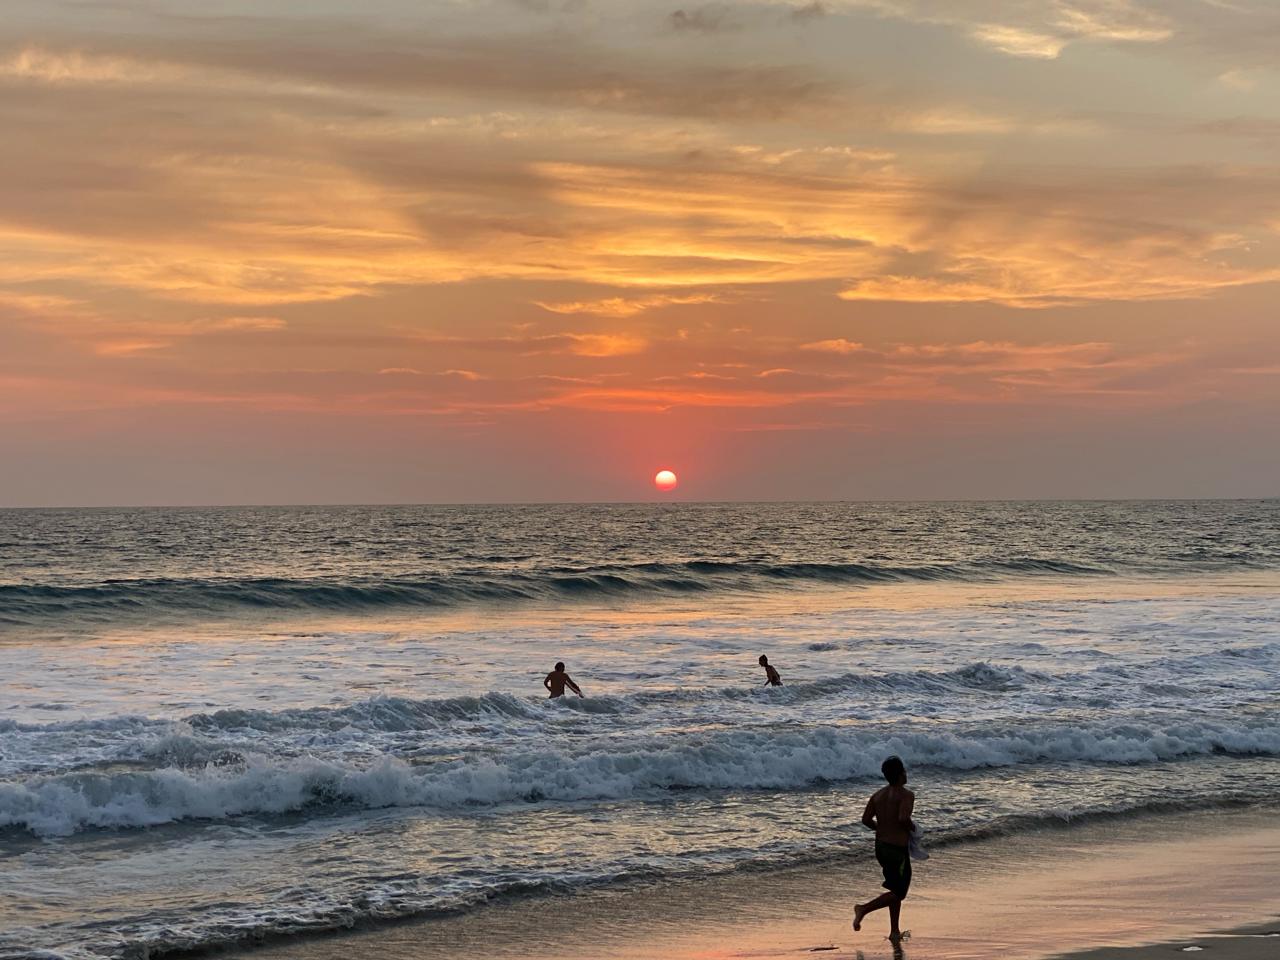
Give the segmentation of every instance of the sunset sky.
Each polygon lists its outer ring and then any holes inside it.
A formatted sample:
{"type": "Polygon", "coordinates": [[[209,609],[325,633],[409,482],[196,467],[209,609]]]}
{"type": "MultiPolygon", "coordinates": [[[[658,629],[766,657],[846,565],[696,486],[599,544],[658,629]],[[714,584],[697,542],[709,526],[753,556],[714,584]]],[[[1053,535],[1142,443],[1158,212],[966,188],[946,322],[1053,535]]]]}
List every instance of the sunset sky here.
{"type": "Polygon", "coordinates": [[[661,3],[645,0],[119,0],[4,0],[0,55],[0,505],[583,500],[654,499],[653,471],[668,466],[680,473],[679,499],[1268,496],[1280,489],[1280,2],[1254,0],[855,0],[661,3]]]}

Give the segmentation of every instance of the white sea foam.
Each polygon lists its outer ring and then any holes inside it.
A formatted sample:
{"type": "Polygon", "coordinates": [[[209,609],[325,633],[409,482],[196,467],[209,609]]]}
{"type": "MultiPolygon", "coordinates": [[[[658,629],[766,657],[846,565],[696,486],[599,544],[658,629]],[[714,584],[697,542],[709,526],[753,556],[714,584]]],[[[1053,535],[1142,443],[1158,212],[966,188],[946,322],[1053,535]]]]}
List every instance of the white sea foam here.
{"type": "MultiPolygon", "coordinates": [[[[1187,722],[1164,729],[1131,723],[1099,727],[1037,726],[984,733],[872,732],[837,728],[740,730],[667,738],[649,738],[574,752],[544,749],[417,766],[389,756],[363,768],[312,758],[279,761],[256,757],[233,765],[210,764],[195,770],[172,768],[132,772],[71,774],[0,784],[0,826],[20,827],[41,836],[64,835],[99,827],[144,827],[186,819],[219,819],[246,814],[272,814],[331,804],[367,808],[418,806],[445,809],[523,802],[641,798],[675,788],[726,789],[794,789],[822,781],[876,777],[883,756],[898,753],[916,767],[959,770],[1066,761],[1137,764],[1215,753],[1280,755],[1280,726],[1187,722]]],[[[167,740],[161,749],[198,754],[206,748],[198,742],[167,740]]]]}

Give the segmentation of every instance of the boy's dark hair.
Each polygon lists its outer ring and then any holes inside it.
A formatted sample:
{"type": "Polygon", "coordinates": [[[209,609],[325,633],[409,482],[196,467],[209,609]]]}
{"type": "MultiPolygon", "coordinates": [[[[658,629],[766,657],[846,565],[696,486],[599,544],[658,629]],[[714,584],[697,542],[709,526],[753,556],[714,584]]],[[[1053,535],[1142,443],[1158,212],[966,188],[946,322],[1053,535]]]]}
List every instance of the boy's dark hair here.
{"type": "Polygon", "coordinates": [[[564,671],[566,665],[562,662],[557,662],[555,665],[555,671],[564,671]]]}
{"type": "Polygon", "coordinates": [[[763,665],[767,663],[767,656],[762,654],[759,658],[759,663],[763,665]]]}
{"type": "Polygon", "coordinates": [[[887,758],[883,763],[881,767],[882,774],[888,783],[892,784],[896,784],[902,781],[905,777],[905,766],[902,760],[898,756],[894,755],[887,758]]]}

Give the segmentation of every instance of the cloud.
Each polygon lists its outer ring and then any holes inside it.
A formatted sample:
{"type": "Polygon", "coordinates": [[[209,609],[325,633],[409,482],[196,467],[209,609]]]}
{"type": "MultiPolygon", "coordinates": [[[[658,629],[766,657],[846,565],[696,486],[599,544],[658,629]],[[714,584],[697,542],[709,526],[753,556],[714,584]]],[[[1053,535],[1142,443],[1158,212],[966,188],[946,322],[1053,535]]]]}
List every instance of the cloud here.
{"type": "Polygon", "coordinates": [[[814,0],[805,4],[792,6],[788,13],[789,18],[798,22],[814,21],[826,16],[829,12],[825,4],[818,0],[814,0]]]}
{"type": "Polygon", "coordinates": [[[194,328],[203,331],[275,331],[283,329],[287,326],[287,322],[279,317],[265,316],[233,316],[196,322],[194,328]]]}
{"type": "Polygon", "coordinates": [[[686,294],[660,294],[637,297],[613,297],[589,301],[535,302],[539,307],[557,314],[584,314],[621,319],[631,317],[653,309],[674,305],[689,305],[726,302],[723,294],[694,292],[686,294]]]}
{"type": "Polygon", "coordinates": [[[102,56],[75,50],[57,51],[29,45],[0,60],[0,76],[55,85],[68,84],[127,84],[183,81],[189,79],[190,72],[177,65],[158,61],[147,61],[124,56],[102,56]]]}
{"type": "Polygon", "coordinates": [[[800,344],[799,349],[845,355],[865,350],[864,344],[848,340],[844,338],[836,338],[800,344]]]}
{"type": "Polygon", "coordinates": [[[722,4],[709,4],[688,9],[681,8],[674,11],[666,19],[672,29],[678,31],[688,31],[700,33],[715,33],[739,29],[740,25],[733,18],[730,8],[722,4]]]}
{"type": "Polygon", "coordinates": [[[1151,43],[1167,40],[1174,33],[1171,21],[1163,15],[1130,0],[1059,0],[1054,5],[1052,23],[1068,34],[1080,37],[1128,42],[1151,43]]]}
{"type": "Polygon", "coordinates": [[[1012,26],[997,24],[983,24],[975,26],[971,29],[971,35],[979,41],[999,51],[1013,56],[1043,59],[1056,59],[1067,44],[1067,39],[1012,26]]]}
{"type": "Polygon", "coordinates": [[[1259,80],[1259,72],[1255,69],[1245,69],[1233,68],[1218,75],[1217,79],[1220,84],[1234,90],[1242,92],[1249,92],[1255,89],[1259,80]]]}
{"type": "Polygon", "coordinates": [[[172,341],[155,339],[120,339],[112,336],[94,343],[93,350],[101,356],[114,357],[129,357],[144,353],[161,349],[170,345],[172,341]]]}
{"type": "Polygon", "coordinates": [[[570,352],[586,357],[606,357],[623,356],[643,352],[649,344],[643,337],[626,334],[571,334],[567,335],[571,341],[570,352]]]}
{"type": "MultiPolygon", "coordinates": [[[[235,21],[208,19],[202,31],[163,37],[140,35],[126,41],[101,34],[75,40],[88,49],[29,48],[10,61],[9,73],[48,82],[108,80],[142,82],[215,80],[315,98],[387,93],[495,100],[507,105],[532,104],[634,114],[726,118],[776,118],[829,104],[835,91],[829,77],[804,65],[720,62],[694,59],[672,62],[644,56],[633,49],[610,48],[579,32],[571,41],[533,31],[525,34],[476,32],[465,20],[418,32],[408,28],[394,33],[319,21],[310,32],[298,33],[295,23],[258,17],[251,31],[235,21]]],[[[723,29],[712,8],[699,9],[679,19],[687,28],[701,31],[723,29]]]]}
{"type": "Polygon", "coordinates": [[[980,113],[964,107],[938,107],[921,111],[905,111],[890,122],[894,129],[916,133],[941,135],[952,134],[1007,134],[1019,129],[1019,123],[1011,117],[980,113]]]}
{"type": "Polygon", "coordinates": [[[1076,42],[1153,43],[1167,41],[1175,32],[1174,22],[1164,15],[1128,0],[1026,0],[1017,4],[996,0],[845,0],[848,8],[869,10],[882,16],[923,24],[948,26],[964,32],[980,43],[1002,53],[1019,58],[1056,59],[1068,45],[1076,42]]]}

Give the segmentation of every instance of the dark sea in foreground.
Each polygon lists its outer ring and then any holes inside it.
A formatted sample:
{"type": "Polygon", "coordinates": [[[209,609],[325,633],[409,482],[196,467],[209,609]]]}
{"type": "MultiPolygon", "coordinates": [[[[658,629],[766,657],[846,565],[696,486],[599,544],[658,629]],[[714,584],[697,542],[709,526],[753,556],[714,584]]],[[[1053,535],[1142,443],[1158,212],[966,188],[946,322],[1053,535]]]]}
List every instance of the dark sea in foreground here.
{"type": "Polygon", "coordinates": [[[1067,820],[1160,810],[1272,805],[1280,801],[1280,501],[740,504],[0,510],[0,932],[0,954],[40,950],[66,957],[137,956],[470,908],[500,898],[865,854],[860,803],[887,752],[903,755],[921,792],[921,817],[935,846],[1067,820]],[[588,697],[548,703],[539,680],[557,658],[565,660],[588,697]],[[765,690],[755,659],[766,651],[787,685],[765,690]]]}

